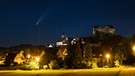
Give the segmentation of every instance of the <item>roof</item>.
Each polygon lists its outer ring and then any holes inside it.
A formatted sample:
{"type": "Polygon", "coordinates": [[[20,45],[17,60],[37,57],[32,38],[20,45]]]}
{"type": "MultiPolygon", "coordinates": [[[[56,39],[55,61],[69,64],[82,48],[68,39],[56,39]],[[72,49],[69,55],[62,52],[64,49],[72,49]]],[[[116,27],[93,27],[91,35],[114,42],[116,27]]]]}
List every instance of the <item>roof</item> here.
{"type": "Polygon", "coordinates": [[[59,42],[68,41],[66,37],[62,37],[64,38],[59,38],[57,42],[59,42]]]}
{"type": "Polygon", "coordinates": [[[59,54],[64,52],[66,48],[67,47],[60,47],[58,52],[57,53],[58,56],[59,54]]]}
{"type": "Polygon", "coordinates": [[[8,53],[9,52],[4,51],[0,51],[0,57],[2,57],[2,58],[6,56],[8,53]]]}
{"type": "Polygon", "coordinates": [[[72,37],[68,38],[68,40],[70,43],[73,39],[77,40],[79,39],[75,37],[72,37]]]}
{"type": "Polygon", "coordinates": [[[64,32],[62,33],[62,37],[58,39],[57,43],[58,42],[68,41],[67,40],[67,38],[64,32]]]}
{"type": "Polygon", "coordinates": [[[48,44],[47,47],[51,47],[49,46],[54,47],[56,46],[56,45],[52,43],[50,44],[48,44]]]}

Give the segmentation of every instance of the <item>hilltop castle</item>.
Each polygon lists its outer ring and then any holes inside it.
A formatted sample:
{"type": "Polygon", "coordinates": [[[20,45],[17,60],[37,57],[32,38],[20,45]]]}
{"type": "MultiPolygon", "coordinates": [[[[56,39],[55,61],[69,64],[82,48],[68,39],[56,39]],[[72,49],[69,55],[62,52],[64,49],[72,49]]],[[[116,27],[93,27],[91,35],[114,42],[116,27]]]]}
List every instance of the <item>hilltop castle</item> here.
{"type": "Polygon", "coordinates": [[[107,25],[103,28],[97,25],[96,24],[93,28],[93,34],[94,36],[97,32],[101,32],[111,34],[115,34],[116,29],[112,26],[111,25],[107,25]]]}

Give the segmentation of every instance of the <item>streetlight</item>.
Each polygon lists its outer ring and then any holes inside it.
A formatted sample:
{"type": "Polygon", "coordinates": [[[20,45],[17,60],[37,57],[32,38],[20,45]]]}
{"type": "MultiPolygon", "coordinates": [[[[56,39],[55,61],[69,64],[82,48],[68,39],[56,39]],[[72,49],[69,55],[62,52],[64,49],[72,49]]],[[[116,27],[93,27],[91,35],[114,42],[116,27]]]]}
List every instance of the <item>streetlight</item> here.
{"type": "Polygon", "coordinates": [[[107,61],[107,65],[109,68],[109,62],[110,54],[106,54],[107,61]]]}
{"type": "Polygon", "coordinates": [[[28,59],[32,56],[28,55],[27,55],[28,59]]]}
{"type": "Polygon", "coordinates": [[[106,58],[109,59],[110,58],[110,54],[106,54],[106,58]]]}
{"type": "Polygon", "coordinates": [[[133,52],[134,56],[135,54],[135,44],[132,48],[133,52]]]}
{"type": "Polygon", "coordinates": [[[38,57],[37,56],[36,61],[39,62],[40,58],[38,57]]]}
{"type": "Polygon", "coordinates": [[[27,56],[27,62],[30,62],[30,59],[31,55],[29,53],[27,56]]]}

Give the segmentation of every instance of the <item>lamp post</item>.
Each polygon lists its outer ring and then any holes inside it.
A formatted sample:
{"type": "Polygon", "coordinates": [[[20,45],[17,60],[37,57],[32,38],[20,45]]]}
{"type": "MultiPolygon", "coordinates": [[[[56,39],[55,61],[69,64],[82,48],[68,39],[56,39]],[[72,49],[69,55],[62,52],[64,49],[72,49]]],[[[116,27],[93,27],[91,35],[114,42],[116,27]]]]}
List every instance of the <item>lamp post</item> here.
{"type": "Polygon", "coordinates": [[[27,62],[30,62],[31,55],[29,53],[27,56],[27,62]]]}
{"type": "Polygon", "coordinates": [[[40,58],[38,57],[37,56],[36,61],[39,62],[40,58]]]}
{"type": "Polygon", "coordinates": [[[27,55],[28,59],[32,56],[28,55],[27,55]]]}
{"type": "Polygon", "coordinates": [[[107,61],[107,65],[109,68],[109,62],[110,54],[106,54],[107,61]]]}
{"type": "Polygon", "coordinates": [[[135,44],[132,48],[133,52],[134,56],[135,54],[135,44]]]}

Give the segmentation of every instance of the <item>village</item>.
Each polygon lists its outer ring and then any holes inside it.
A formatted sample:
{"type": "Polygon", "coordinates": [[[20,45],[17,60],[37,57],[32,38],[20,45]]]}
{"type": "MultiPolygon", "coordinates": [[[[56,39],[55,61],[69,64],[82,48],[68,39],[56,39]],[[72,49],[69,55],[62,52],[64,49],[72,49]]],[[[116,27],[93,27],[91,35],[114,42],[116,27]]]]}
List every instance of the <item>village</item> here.
{"type": "MultiPolygon", "coordinates": [[[[121,66],[119,65],[128,64],[133,65],[135,61],[127,63],[130,54],[131,55],[133,53],[132,48],[126,44],[125,43],[126,39],[123,37],[116,34],[116,29],[110,25],[105,26],[104,28],[97,25],[96,24],[93,28],[93,34],[92,36],[76,38],[77,37],[67,37],[65,33],[63,32],[61,36],[57,41],[55,44],[49,44],[45,46],[41,45],[33,46],[35,45],[23,45],[7,48],[1,48],[0,51],[0,62],[1,66],[5,67],[22,66],[22,65],[26,67],[28,68],[26,69],[58,69],[62,68],[69,69],[73,69],[78,68],[76,69],[85,68],[90,68],[88,69],[96,68],[100,67],[100,68],[119,67],[121,66]],[[127,48],[131,48],[132,49],[127,49],[127,48]],[[126,47],[122,47],[125,46],[126,45],[126,47]]],[[[134,59],[134,56],[131,58],[134,59]]]]}

